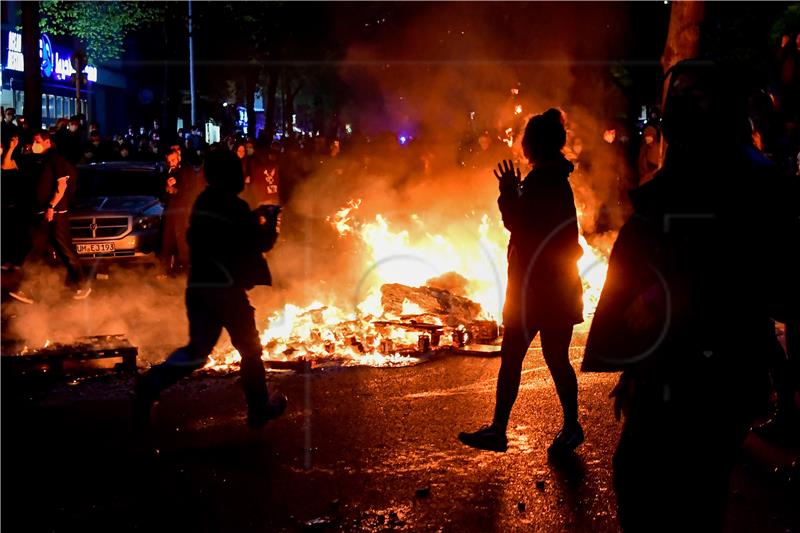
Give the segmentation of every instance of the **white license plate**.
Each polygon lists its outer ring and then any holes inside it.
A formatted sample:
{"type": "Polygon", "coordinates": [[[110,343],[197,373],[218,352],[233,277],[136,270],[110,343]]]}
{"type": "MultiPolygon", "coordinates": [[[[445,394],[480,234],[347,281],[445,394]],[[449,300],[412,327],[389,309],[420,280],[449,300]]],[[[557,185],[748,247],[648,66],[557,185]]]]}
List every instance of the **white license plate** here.
{"type": "Polygon", "coordinates": [[[109,253],[113,253],[115,250],[115,243],[92,243],[90,244],[76,244],[76,249],[78,254],[86,254],[109,253]]]}

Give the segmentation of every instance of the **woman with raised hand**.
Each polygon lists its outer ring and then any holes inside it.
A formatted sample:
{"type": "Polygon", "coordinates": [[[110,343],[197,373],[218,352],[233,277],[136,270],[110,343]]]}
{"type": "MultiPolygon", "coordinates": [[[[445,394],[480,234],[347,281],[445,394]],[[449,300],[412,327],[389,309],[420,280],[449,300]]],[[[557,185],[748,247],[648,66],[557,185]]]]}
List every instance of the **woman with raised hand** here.
{"type": "Polygon", "coordinates": [[[582,288],[576,262],[582,253],[579,243],[575,204],[568,178],[574,168],[562,153],[566,140],[564,113],[554,108],[529,120],[522,141],[523,153],[532,165],[532,171],[520,182],[521,174],[511,161],[503,161],[494,172],[499,181],[500,195],[498,201],[504,224],[511,234],[508,250],[508,285],[503,315],[505,331],[501,348],[501,365],[498,378],[495,411],[492,423],[474,432],[458,434],[463,443],[475,448],[503,452],[507,449],[506,431],[511,411],[519,391],[523,360],[532,341],[540,332],[544,358],[553,378],[563,411],[563,426],[548,449],[551,454],[572,451],[584,441],[584,435],[578,420],[578,392],[576,374],[569,361],[569,348],[573,325],[582,322],[582,288]]]}

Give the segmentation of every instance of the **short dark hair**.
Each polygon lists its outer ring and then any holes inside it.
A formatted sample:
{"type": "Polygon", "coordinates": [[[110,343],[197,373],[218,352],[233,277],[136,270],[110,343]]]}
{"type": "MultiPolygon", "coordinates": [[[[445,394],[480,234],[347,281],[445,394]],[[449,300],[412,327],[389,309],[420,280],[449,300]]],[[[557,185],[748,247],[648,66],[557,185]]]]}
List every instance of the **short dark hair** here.
{"type": "Polygon", "coordinates": [[[51,135],[49,131],[47,129],[43,129],[35,132],[33,136],[34,137],[38,136],[44,141],[50,140],[51,135]]]}

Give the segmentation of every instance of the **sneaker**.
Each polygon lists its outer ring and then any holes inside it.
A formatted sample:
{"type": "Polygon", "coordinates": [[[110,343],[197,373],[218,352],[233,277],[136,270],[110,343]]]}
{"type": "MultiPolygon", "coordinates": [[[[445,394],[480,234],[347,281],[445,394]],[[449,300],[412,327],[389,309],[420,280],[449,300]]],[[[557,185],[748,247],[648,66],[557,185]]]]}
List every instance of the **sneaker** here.
{"type": "Polygon", "coordinates": [[[285,411],[288,404],[288,399],[284,394],[275,392],[271,395],[265,407],[253,409],[251,408],[248,409],[247,422],[248,426],[253,429],[257,429],[262,427],[268,422],[281,416],[285,411]]]}
{"type": "Polygon", "coordinates": [[[23,303],[28,304],[32,304],[36,302],[28,295],[23,291],[19,290],[17,291],[10,291],[9,296],[23,303]]]}
{"type": "Polygon", "coordinates": [[[91,288],[86,288],[84,289],[80,289],[76,290],[73,296],[73,299],[77,300],[81,300],[85,299],[91,294],[92,290],[91,288]]]}
{"type": "Polygon", "coordinates": [[[508,446],[506,434],[490,425],[487,425],[474,432],[463,432],[459,433],[458,438],[463,444],[477,449],[490,451],[501,452],[507,451],[508,446]]]}
{"type": "Polygon", "coordinates": [[[584,434],[581,426],[578,423],[577,425],[568,427],[564,426],[555,437],[548,449],[548,454],[559,454],[568,453],[573,451],[584,442],[584,434]]]}

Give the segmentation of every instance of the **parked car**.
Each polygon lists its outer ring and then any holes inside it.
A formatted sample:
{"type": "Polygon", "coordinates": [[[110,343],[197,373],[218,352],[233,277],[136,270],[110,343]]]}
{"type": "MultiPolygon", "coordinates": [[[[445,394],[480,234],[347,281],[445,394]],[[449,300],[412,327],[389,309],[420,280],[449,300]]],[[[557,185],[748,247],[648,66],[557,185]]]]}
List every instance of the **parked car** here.
{"type": "Polygon", "coordinates": [[[70,213],[70,220],[73,243],[80,259],[84,261],[126,259],[155,260],[161,244],[161,223],[164,207],[160,199],[164,186],[164,169],[160,164],[152,163],[117,162],[96,163],[78,166],[78,183],[74,205],[70,213]]]}

